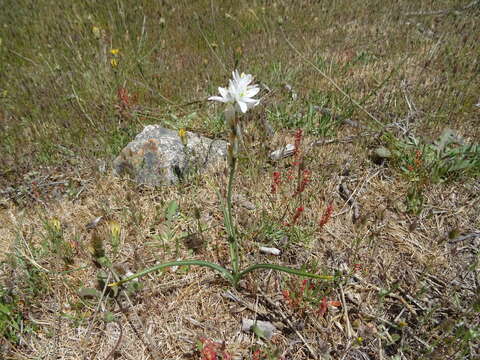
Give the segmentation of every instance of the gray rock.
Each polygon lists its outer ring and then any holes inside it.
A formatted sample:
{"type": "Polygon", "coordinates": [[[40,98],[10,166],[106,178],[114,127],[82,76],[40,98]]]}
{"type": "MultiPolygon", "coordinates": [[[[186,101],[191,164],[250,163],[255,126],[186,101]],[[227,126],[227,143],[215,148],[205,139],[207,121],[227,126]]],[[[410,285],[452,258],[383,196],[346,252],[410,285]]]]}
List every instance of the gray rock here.
{"type": "Polygon", "coordinates": [[[276,161],[293,155],[295,151],[295,145],[291,144],[287,144],[286,146],[280,149],[278,149],[270,153],[270,157],[271,159],[276,161]]]}
{"type": "Polygon", "coordinates": [[[253,332],[261,338],[268,340],[272,338],[273,334],[276,330],[276,328],[271,322],[267,321],[255,320],[244,318],[242,318],[242,331],[247,332],[253,332]]]}
{"type": "Polygon", "coordinates": [[[387,159],[391,157],[391,153],[390,150],[383,146],[379,146],[381,147],[376,148],[374,154],[377,157],[381,159],[387,159]]]}
{"type": "Polygon", "coordinates": [[[176,184],[188,173],[195,170],[204,170],[226,158],[227,150],[227,142],[220,140],[213,140],[191,132],[187,132],[187,145],[183,145],[177,132],[157,125],[149,125],[128,144],[114,161],[114,172],[119,176],[127,175],[138,183],[152,186],[176,184]]]}

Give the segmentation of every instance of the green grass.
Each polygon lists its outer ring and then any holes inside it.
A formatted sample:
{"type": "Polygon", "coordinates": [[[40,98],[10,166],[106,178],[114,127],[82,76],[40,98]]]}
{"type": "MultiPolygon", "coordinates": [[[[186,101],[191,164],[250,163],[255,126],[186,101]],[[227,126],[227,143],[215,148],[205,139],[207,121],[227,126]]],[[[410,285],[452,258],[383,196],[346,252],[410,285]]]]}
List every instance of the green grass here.
{"type": "MultiPolygon", "coordinates": [[[[165,118],[200,110],[200,119],[191,127],[213,133],[220,129],[201,120],[205,115],[203,108],[172,106],[195,100],[205,99],[235,66],[251,72],[272,87],[282,84],[291,84],[307,104],[330,105],[335,111],[350,113],[348,100],[340,96],[292,52],[285,40],[289,39],[327,74],[335,79],[348,94],[360,101],[375,113],[393,115],[391,110],[401,113],[405,108],[390,105],[404,97],[397,91],[389,91],[388,97],[372,97],[372,92],[382,91],[390,82],[377,89],[393,70],[394,74],[390,81],[409,75],[421,84],[415,95],[418,107],[429,113],[434,109],[435,119],[450,117],[466,118],[465,108],[477,101],[475,90],[478,64],[470,60],[475,52],[475,35],[471,18],[464,16],[441,18],[441,31],[449,32],[449,36],[432,48],[428,65],[415,60],[416,52],[439,41],[421,34],[415,26],[416,18],[405,18],[391,11],[387,5],[372,1],[367,4],[352,4],[349,10],[341,3],[333,7],[302,1],[296,11],[287,3],[277,2],[275,7],[224,2],[220,7],[201,2],[162,6],[158,4],[121,1],[114,6],[92,1],[58,4],[46,0],[31,4],[27,1],[7,3],[2,18],[0,57],[2,66],[0,70],[5,141],[1,145],[6,158],[21,162],[49,164],[64,160],[67,156],[57,149],[59,145],[85,157],[112,155],[116,155],[120,128],[115,109],[118,87],[126,87],[130,93],[138,96],[137,120],[141,123],[167,122],[165,118]],[[117,68],[110,67],[111,49],[119,49],[117,68]],[[361,22],[351,17],[352,13],[361,15],[361,22]],[[435,80],[427,88],[426,76],[435,80]],[[441,77],[446,70],[449,75],[447,81],[441,77]],[[100,35],[96,36],[93,27],[99,28],[100,35]],[[412,24],[397,28],[407,21],[412,24]],[[405,57],[412,59],[405,65],[405,57]]],[[[308,118],[308,105],[287,105],[280,97],[281,105],[288,109],[272,110],[280,125],[297,126],[306,123],[312,128],[317,120],[308,118]]],[[[135,133],[142,125],[130,119],[128,126],[135,133]]],[[[432,18],[421,19],[425,27],[436,26],[432,18]]],[[[408,12],[407,2],[397,10],[408,12]]]]}
{"type": "MultiPolygon", "coordinates": [[[[111,161],[146,124],[160,124],[176,130],[182,128],[225,140],[227,134],[220,106],[206,102],[227,80],[234,68],[253,74],[262,87],[262,103],[246,117],[247,152],[241,156],[235,191],[253,200],[259,211],[254,214],[235,208],[245,266],[258,261],[257,244],[285,247],[279,262],[323,273],[341,272],[357,263],[365,267],[362,274],[369,284],[336,283],[307,298],[302,312],[291,309],[291,316],[301,318],[312,331],[303,333],[313,344],[318,327],[329,328],[331,358],[348,356],[336,344],[378,357],[379,343],[385,358],[473,358],[478,355],[478,287],[473,280],[478,270],[478,250],[473,242],[456,243],[445,234],[478,232],[480,224],[474,210],[478,203],[479,149],[479,64],[478,4],[463,12],[469,1],[401,1],[394,4],[380,0],[321,2],[308,0],[246,1],[101,1],[5,0],[0,15],[0,220],[17,241],[13,245],[14,261],[2,263],[0,294],[0,332],[11,353],[33,354],[22,338],[43,343],[36,335],[56,331],[30,320],[29,314],[54,308],[53,303],[80,304],[78,309],[62,309],[64,318],[72,317],[75,326],[95,323],[98,300],[78,300],[78,289],[98,286],[90,247],[91,233],[84,225],[101,214],[105,219],[98,232],[111,262],[101,270],[126,262],[137,271],[157,263],[191,255],[178,239],[163,251],[152,245],[174,228],[180,234],[191,234],[201,224],[207,244],[195,259],[225,259],[225,235],[215,191],[225,185],[221,169],[210,178],[191,176],[192,182],[174,188],[150,190],[108,180],[111,161]],[[264,155],[291,142],[296,128],[304,129],[305,163],[313,178],[301,197],[293,197],[297,177],[275,197],[270,192],[273,171],[285,173],[294,167],[289,159],[273,164],[264,155]],[[356,334],[365,340],[353,342],[334,326],[329,311],[324,319],[309,317],[324,296],[340,299],[340,285],[355,295],[346,299],[356,334]],[[338,196],[338,185],[345,180],[362,208],[359,222],[351,224],[350,205],[338,196]],[[372,163],[369,154],[379,146],[386,146],[393,155],[380,165],[372,163]],[[334,203],[334,216],[326,229],[318,229],[319,218],[329,203],[334,203]],[[465,143],[441,142],[442,132],[448,127],[460,135],[465,143]],[[182,217],[165,219],[164,209],[173,202],[178,204],[182,217]],[[416,316],[406,310],[399,297],[416,300],[416,316]],[[277,133],[272,139],[263,132],[260,118],[266,119],[277,133]],[[331,147],[311,146],[315,140],[347,140],[331,147]],[[299,205],[306,208],[295,226],[286,227],[299,205]],[[112,237],[108,225],[121,223],[121,237],[112,237]],[[192,207],[200,207],[201,220],[190,214],[192,207]],[[349,118],[362,126],[354,128],[341,122],[349,118]],[[361,297],[362,292],[374,291],[379,296],[361,297]],[[432,15],[428,11],[457,9],[432,15]],[[106,163],[106,172],[97,170],[106,163]],[[365,312],[362,301],[371,307],[365,312]],[[397,325],[400,318],[408,325],[397,325]]],[[[273,299],[280,285],[296,290],[295,278],[265,278],[250,275],[244,284],[249,290],[263,286],[273,299]]],[[[132,300],[147,306],[162,285],[147,278],[132,300]]],[[[184,278],[196,275],[206,282],[206,274],[189,269],[184,278]]],[[[184,290],[176,290],[150,302],[163,301],[184,290]]],[[[201,298],[209,299],[224,285],[208,284],[216,289],[201,298]]],[[[176,357],[182,352],[176,348],[163,357],[176,357]]],[[[113,299],[107,299],[107,311],[115,311],[113,299]]],[[[180,282],[174,272],[161,275],[180,282]]],[[[300,357],[310,356],[303,347],[300,357]]]]}

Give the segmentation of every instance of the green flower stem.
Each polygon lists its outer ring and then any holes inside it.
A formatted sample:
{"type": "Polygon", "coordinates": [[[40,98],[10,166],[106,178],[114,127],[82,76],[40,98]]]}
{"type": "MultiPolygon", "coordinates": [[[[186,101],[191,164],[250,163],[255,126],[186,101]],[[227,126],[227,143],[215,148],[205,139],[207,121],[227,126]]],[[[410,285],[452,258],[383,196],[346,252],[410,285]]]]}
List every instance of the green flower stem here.
{"type": "Polygon", "coordinates": [[[336,276],[328,275],[320,275],[314,274],[297,269],[294,269],[279,265],[273,264],[257,264],[250,266],[236,274],[234,274],[234,284],[236,285],[240,279],[248,273],[258,269],[270,269],[285,272],[290,274],[302,276],[312,278],[326,280],[334,280],[336,276]]]}
{"type": "Polygon", "coordinates": [[[232,273],[219,265],[210,262],[199,260],[182,260],[180,261],[166,262],[144,270],[137,273],[121,280],[113,283],[108,284],[109,287],[115,287],[132,280],[143,276],[149,273],[154,272],[160,270],[164,268],[176,266],[191,265],[201,266],[210,268],[219,272],[228,280],[233,283],[234,281],[234,277],[232,273]]]}
{"type": "Polygon", "coordinates": [[[227,197],[226,201],[227,211],[227,217],[226,221],[228,236],[230,252],[232,262],[233,274],[237,274],[239,270],[239,259],[237,239],[235,226],[233,221],[232,210],[232,191],[236,165],[236,160],[231,161],[229,176],[227,191],[227,197]]]}
{"type": "Polygon", "coordinates": [[[228,105],[225,110],[225,118],[230,128],[230,134],[229,138],[230,142],[228,152],[229,177],[228,181],[226,199],[226,206],[225,211],[226,215],[224,220],[226,229],[228,234],[228,240],[231,260],[232,262],[232,268],[233,276],[237,276],[239,269],[239,253],[236,232],[232,212],[232,193],[236,167],[236,155],[238,138],[236,132],[236,125],[238,121],[235,109],[233,105],[228,105]]]}

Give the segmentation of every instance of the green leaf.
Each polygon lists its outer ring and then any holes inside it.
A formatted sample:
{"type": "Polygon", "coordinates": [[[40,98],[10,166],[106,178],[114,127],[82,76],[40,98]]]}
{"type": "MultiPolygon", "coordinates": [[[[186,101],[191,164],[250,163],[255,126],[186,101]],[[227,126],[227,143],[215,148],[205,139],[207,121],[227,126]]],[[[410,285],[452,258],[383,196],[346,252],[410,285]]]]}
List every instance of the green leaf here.
{"type": "Polygon", "coordinates": [[[132,281],[134,282],[130,282],[127,287],[127,291],[129,295],[132,295],[139,292],[143,287],[143,284],[137,281],[132,281]]]}
{"type": "Polygon", "coordinates": [[[100,298],[101,296],[101,292],[96,289],[92,288],[81,288],[78,293],[81,298],[86,299],[91,299],[100,298]]]}
{"type": "Polygon", "coordinates": [[[107,268],[111,266],[111,261],[106,257],[104,256],[97,259],[98,263],[105,267],[107,267],[107,268]]]}
{"type": "Polygon", "coordinates": [[[199,260],[179,260],[181,261],[176,261],[164,263],[155,266],[136,273],[136,274],[130,276],[117,282],[111,283],[107,285],[110,287],[116,287],[122,284],[145,275],[149,273],[158,271],[164,268],[176,266],[191,265],[201,266],[210,268],[219,272],[228,280],[233,283],[234,278],[231,272],[217,264],[205,261],[199,260]]]}
{"type": "Polygon", "coordinates": [[[265,333],[260,327],[255,324],[251,327],[251,331],[255,334],[260,338],[265,339],[267,339],[267,337],[265,333]]]}
{"type": "Polygon", "coordinates": [[[106,323],[113,322],[117,319],[115,319],[115,315],[111,312],[110,313],[109,311],[104,314],[104,322],[106,323]]]}
{"type": "Polygon", "coordinates": [[[242,271],[238,274],[237,278],[240,279],[249,272],[259,269],[270,269],[285,272],[290,274],[312,278],[327,280],[334,280],[336,276],[328,275],[320,275],[307,272],[299,269],[295,269],[279,265],[273,264],[256,264],[249,267],[242,271]]]}
{"type": "Polygon", "coordinates": [[[393,333],[395,334],[391,334],[392,343],[396,343],[401,338],[399,334],[393,333]]]}
{"type": "Polygon", "coordinates": [[[5,313],[3,314],[10,315],[11,313],[11,309],[7,306],[3,304],[0,303],[0,313],[5,313]]]}
{"type": "Polygon", "coordinates": [[[171,221],[176,217],[178,210],[179,207],[177,202],[174,200],[173,200],[168,203],[168,204],[165,211],[165,219],[166,217],[167,221],[171,221]]]}
{"type": "Polygon", "coordinates": [[[448,128],[444,129],[440,137],[437,142],[436,147],[439,152],[443,152],[445,148],[449,145],[454,142],[456,142],[457,135],[456,134],[452,129],[448,128]]]}

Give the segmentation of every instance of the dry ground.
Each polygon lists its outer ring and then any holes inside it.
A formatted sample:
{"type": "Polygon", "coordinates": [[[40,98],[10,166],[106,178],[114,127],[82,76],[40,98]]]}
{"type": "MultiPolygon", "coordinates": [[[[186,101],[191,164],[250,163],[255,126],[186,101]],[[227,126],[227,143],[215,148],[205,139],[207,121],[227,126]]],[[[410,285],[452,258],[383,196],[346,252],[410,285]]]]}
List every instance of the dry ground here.
{"type": "Polygon", "coordinates": [[[480,274],[479,267],[480,189],[478,161],[466,169],[438,177],[427,163],[426,149],[448,126],[470,144],[479,143],[479,67],[478,2],[400,2],[395,6],[374,1],[325,3],[310,1],[219,2],[207,1],[153,4],[119,1],[109,6],[90,1],[80,5],[58,5],[45,0],[33,7],[26,1],[8,6],[0,44],[0,128],[3,132],[0,189],[0,244],[1,258],[0,326],[2,357],[11,359],[208,359],[200,349],[201,338],[218,342],[217,357],[253,359],[259,349],[264,359],[479,359],[480,274]],[[243,265],[270,262],[337,276],[335,281],[312,281],[272,271],[258,271],[244,278],[237,290],[212,270],[196,267],[172,269],[142,277],[137,287],[114,297],[99,285],[99,277],[138,271],[161,262],[189,258],[209,260],[229,267],[228,251],[219,194],[227,183],[224,163],[213,173],[192,176],[186,184],[151,189],[111,176],[111,158],[146,124],[158,122],[173,128],[186,127],[210,136],[225,137],[225,129],[215,107],[202,101],[224,83],[235,65],[253,73],[264,86],[262,104],[246,117],[246,143],[235,185],[235,217],[240,234],[243,265]],[[291,158],[272,163],[265,154],[294,140],[295,128],[303,128],[302,150],[304,169],[311,171],[311,181],[300,196],[293,196],[298,180],[291,158]],[[278,327],[271,340],[241,332],[241,318],[268,320],[278,327]],[[94,262],[92,239],[102,239],[112,269],[94,262]],[[272,195],[272,172],[288,173],[292,168],[294,176],[272,195]],[[372,152],[381,144],[394,154],[382,163],[372,161],[372,152]],[[282,250],[280,257],[263,256],[257,249],[262,245],[274,246],[282,250]],[[352,119],[353,123],[320,114],[314,105],[352,119]],[[112,245],[112,223],[121,226],[118,251],[112,245]],[[164,211],[173,200],[178,203],[178,214],[169,220],[164,211]],[[323,227],[318,225],[329,204],[333,205],[333,215],[323,227]],[[305,209],[294,226],[287,226],[299,206],[305,209]],[[422,144],[403,148],[411,135],[422,140],[422,144]],[[272,137],[263,130],[265,120],[276,130],[272,137]],[[101,296],[85,294],[85,289],[99,289],[101,296]],[[130,91],[126,99],[117,94],[119,87],[130,91]],[[110,48],[120,48],[119,59],[109,52],[110,48]],[[341,186],[350,190],[350,197],[340,192],[341,186]],[[101,216],[96,226],[86,226],[101,216]],[[113,68],[110,59],[120,61],[113,68]]]}

